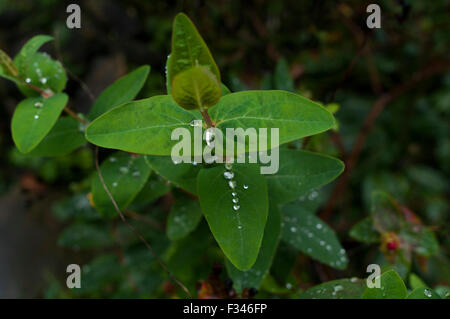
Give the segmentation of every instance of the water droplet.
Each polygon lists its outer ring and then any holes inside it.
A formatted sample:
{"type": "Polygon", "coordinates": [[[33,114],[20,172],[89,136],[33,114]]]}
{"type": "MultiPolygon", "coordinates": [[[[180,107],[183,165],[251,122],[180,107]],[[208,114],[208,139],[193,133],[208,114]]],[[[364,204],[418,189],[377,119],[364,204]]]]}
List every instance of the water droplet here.
{"type": "Polygon", "coordinates": [[[113,182],[112,185],[113,187],[117,187],[118,185],[118,183],[117,182],[113,182]]]}
{"type": "Polygon", "coordinates": [[[193,127],[198,127],[202,125],[202,121],[200,120],[193,120],[188,124],[193,127]]]}
{"type": "Polygon", "coordinates": [[[31,79],[30,78],[26,78],[25,81],[27,83],[31,83],[31,79]]]}
{"type": "Polygon", "coordinates": [[[424,291],[424,295],[429,298],[433,297],[432,296],[432,292],[428,289],[425,289],[424,291]]]}
{"type": "Polygon", "coordinates": [[[205,137],[206,143],[208,147],[213,148],[214,146],[215,136],[214,129],[212,129],[210,128],[205,131],[205,137]]]}
{"type": "Polygon", "coordinates": [[[112,157],[108,160],[110,160],[110,162],[115,162],[118,160],[114,157],[112,157]]]}
{"type": "Polygon", "coordinates": [[[286,287],[287,289],[291,289],[292,288],[292,284],[288,283],[287,282],[286,287]]]}
{"type": "Polygon", "coordinates": [[[327,245],[326,248],[329,252],[332,248],[330,245],[327,245]]]}
{"type": "Polygon", "coordinates": [[[39,115],[35,115],[34,118],[34,119],[38,119],[39,117],[39,115]]]}
{"type": "Polygon", "coordinates": [[[232,164],[231,163],[227,163],[226,162],[225,167],[227,170],[231,170],[232,168],[232,164]]]}
{"type": "Polygon", "coordinates": [[[311,248],[307,248],[307,252],[311,253],[312,251],[312,249],[311,248]]]}
{"type": "Polygon", "coordinates": [[[345,249],[341,249],[340,252],[341,254],[345,254],[345,249]]]}
{"type": "Polygon", "coordinates": [[[296,227],[292,227],[290,228],[291,232],[296,232],[297,231],[296,227]]]}
{"type": "Polygon", "coordinates": [[[224,175],[225,179],[230,180],[234,177],[234,173],[230,171],[225,171],[223,175],[224,175]]]}
{"type": "Polygon", "coordinates": [[[340,291],[344,289],[342,285],[336,285],[334,288],[334,292],[336,292],[340,291]]]}
{"type": "Polygon", "coordinates": [[[317,191],[314,191],[312,192],[308,195],[308,199],[310,200],[314,200],[316,197],[317,199],[318,193],[317,191]]]}
{"type": "Polygon", "coordinates": [[[236,228],[241,229],[244,227],[242,225],[237,225],[239,226],[236,228]]]}
{"type": "Polygon", "coordinates": [[[193,161],[192,164],[193,166],[197,166],[198,163],[195,161],[193,161]]]}
{"type": "Polygon", "coordinates": [[[240,208],[240,206],[238,205],[233,205],[233,209],[234,211],[238,211],[240,208]]]}
{"type": "Polygon", "coordinates": [[[122,174],[127,174],[129,172],[129,168],[127,167],[120,167],[120,169],[119,169],[122,174]]]}
{"type": "Polygon", "coordinates": [[[349,280],[353,283],[354,283],[358,281],[358,278],[357,277],[353,277],[349,280]]]}
{"type": "Polygon", "coordinates": [[[232,192],[232,196],[235,197],[237,196],[237,193],[236,192],[232,192]]]}
{"type": "Polygon", "coordinates": [[[308,238],[312,238],[313,236],[313,234],[311,233],[309,233],[307,234],[308,238]]]}
{"type": "Polygon", "coordinates": [[[244,189],[248,189],[249,186],[245,184],[243,186],[244,189]]]}
{"type": "Polygon", "coordinates": [[[237,204],[239,201],[239,199],[237,198],[233,198],[232,201],[233,203],[237,204]]]}
{"type": "Polygon", "coordinates": [[[140,176],[140,171],[137,171],[137,170],[133,172],[132,175],[133,177],[137,177],[140,176]]]}
{"type": "Polygon", "coordinates": [[[38,101],[39,102],[37,102],[33,105],[38,108],[41,108],[43,105],[43,103],[38,101]]]}
{"type": "Polygon", "coordinates": [[[320,223],[316,224],[316,228],[319,229],[321,229],[323,227],[322,224],[318,224],[320,223]]]}
{"type": "Polygon", "coordinates": [[[230,180],[228,183],[229,187],[233,189],[236,187],[236,181],[230,180]]]}
{"type": "Polygon", "coordinates": [[[325,243],[324,241],[320,241],[319,243],[322,247],[323,245],[324,247],[325,243]]]}
{"type": "Polygon", "coordinates": [[[46,84],[47,82],[47,78],[43,77],[45,78],[41,78],[40,81],[42,84],[46,84]]]}

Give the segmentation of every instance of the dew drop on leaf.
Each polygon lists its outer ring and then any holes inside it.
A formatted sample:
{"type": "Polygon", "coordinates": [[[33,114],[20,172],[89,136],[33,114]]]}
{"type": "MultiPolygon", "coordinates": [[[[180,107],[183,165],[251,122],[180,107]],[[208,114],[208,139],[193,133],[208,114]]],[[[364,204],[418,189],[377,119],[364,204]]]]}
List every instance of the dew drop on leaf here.
{"type": "Polygon", "coordinates": [[[234,177],[234,173],[230,171],[225,171],[224,174],[225,179],[230,180],[234,177]]]}

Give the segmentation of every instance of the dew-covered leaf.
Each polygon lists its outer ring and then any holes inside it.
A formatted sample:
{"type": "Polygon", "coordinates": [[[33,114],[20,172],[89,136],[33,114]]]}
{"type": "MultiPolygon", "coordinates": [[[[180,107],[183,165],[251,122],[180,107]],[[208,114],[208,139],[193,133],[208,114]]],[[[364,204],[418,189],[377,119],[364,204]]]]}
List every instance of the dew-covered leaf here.
{"type": "Polygon", "coordinates": [[[48,42],[53,40],[53,37],[46,35],[37,35],[32,38],[26,42],[14,59],[14,62],[18,69],[21,75],[26,75],[26,69],[31,63],[31,61],[34,55],[39,49],[43,45],[48,42]]]}
{"type": "Polygon", "coordinates": [[[270,199],[279,203],[284,203],[292,201],[311,189],[319,187],[330,182],[338,176],[344,170],[344,164],[339,160],[328,156],[305,151],[293,150],[280,150],[279,155],[279,170],[274,174],[270,175],[266,175],[270,199]]]}
{"type": "Polygon", "coordinates": [[[200,164],[190,163],[180,163],[176,164],[172,161],[171,157],[163,156],[147,156],[147,160],[149,164],[156,173],[161,176],[168,180],[172,183],[180,187],[193,194],[197,194],[197,176],[201,168],[200,164]]]}
{"type": "Polygon", "coordinates": [[[338,269],[345,269],[348,262],[345,251],[340,244],[334,231],[321,220],[312,213],[303,209],[295,204],[289,204],[282,207],[283,224],[282,231],[282,239],[305,254],[315,259],[338,269]]]}
{"type": "Polygon", "coordinates": [[[95,101],[89,113],[88,117],[91,121],[102,114],[119,105],[133,100],[137,95],[145,83],[145,82],[150,71],[150,67],[148,65],[144,65],[131,72],[115,81],[115,82],[106,88],[95,101]]]}
{"type": "Polygon", "coordinates": [[[298,297],[300,299],[359,299],[363,293],[365,289],[366,285],[365,281],[357,278],[352,278],[350,279],[340,279],[326,282],[313,287],[301,293],[298,297]]]}
{"type": "Polygon", "coordinates": [[[260,146],[256,143],[249,142],[245,144],[245,149],[250,152],[263,151],[278,146],[278,141],[272,142],[272,137],[271,128],[279,128],[279,145],[307,136],[317,134],[325,131],[333,127],[335,122],[333,115],[320,105],[312,101],[300,96],[289,92],[273,90],[274,91],[247,91],[227,94],[220,99],[219,103],[210,109],[209,113],[218,128],[225,132],[227,128],[242,128],[245,132],[247,129],[262,128],[267,128],[267,145],[260,146]]]}
{"type": "Polygon", "coordinates": [[[361,242],[369,244],[371,243],[375,243],[380,241],[380,233],[373,227],[373,223],[372,218],[368,217],[366,217],[353,226],[350,231],[349,234],[351,237],[361,242]]]}
{"type": "Polygon", "coordinates": [[[269,208],[269,211],[260,250],[255,263],[249,270],[243,271],[238,270],[229,260],[226,261],[226,265],[229,275],[233,282],[233,287],[237,292],[241,292],[245,288],[252,288],[259,289],[260,284],[268,273],[270,268],[280,239],[281,231],[281,217],[279,208],[272,203],[269,208]]]}
{"type": "Polygon", "coordinates": [[[57,121],[59,116],[66,105],[69,97],[63,93],[58,93],[46,99],[42,97],[28,98],[20,102],[13,115],[11,127],[13,139],[18,149],[23,153],[28,153],[38,145],[50,131],[57,121]]]}
{"type": "MultiPolygon", "coordinates": [[[[110,156],[101,164],[100,169],[105,183],[116,202],[121,210],[125,209],[133,200],[145,185],[151,173],[151,169],[147,163],[144,156],[137,156],[122,152],[116,152],[110,156]]],[[[97,173],[94,175],[91,187],[93,201],[97,210],[105,217],[113,217],[117,215],[112,202],[105,190],[97,173]]]]}
{"type": "Polygon", "coordinates": [[[172,131],[177,128],[187,128],[192,136],[193,136],[193,128],[191,124],[193,120],[201,118],[199,113],[186,111],[177,105],[170,96],[155,96],[150,98],[131,102],[123,104],[96,118],[86,129],[86,137],[89,142],[102,147],[116,149],[139,154],[160,155],[170,156],[173,146],[180,142],[171,139],[172,131]]]}
{"type": "Polygon", "coordinates": [[[404,299],[407,294],[407,290],[405,285],[398,273],[393,270],[389,270],[381,275],[380,280],[380,288],[371,288],[367,287],[364,292],[362,296],[363,299],[404,299]]]}
{"type": "Polygon", "coordinates": [[[197,189],[202,211],[216,240],[226,256],[238,270],[248,270],[256,261],[260,248],[266,222],[268,209],[267,187],[264,177],[260,174],[258,164],[234,164],[230,171],[221,165],[211,168],[201,169],[197,180],[197,189]]]}
{"type": "MultiPolygon", "coordinates": [[[[30,59],[29,64],[23,67],[24,74],[20,76],[27,83],[44,91],[49,90],[53,92],[60,92],[65,88],[67,80],[67,75],[61,63],[53,59],[45,53],[36,52],[30,59]]],[[[38,96],[41,94],[23,83],[17,86],[23,94],[27,96],[38,96]]]]}
{"type": "Polygon", "coordinates": [[[440,295],[433,290],[429,288],[424,287],[420,287],[415,289],[405,298],[408,299],[441,299],[440,295]]]}

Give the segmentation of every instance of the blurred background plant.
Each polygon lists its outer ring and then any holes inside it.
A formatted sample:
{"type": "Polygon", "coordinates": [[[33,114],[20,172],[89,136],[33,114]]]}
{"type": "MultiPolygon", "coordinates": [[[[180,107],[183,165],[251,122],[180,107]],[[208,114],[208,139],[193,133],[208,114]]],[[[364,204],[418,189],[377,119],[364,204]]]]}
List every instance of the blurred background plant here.
{"type": "MultiPolygon", "coordinates": [[[[143,64],[150,64],[152,69],[139,98],[165,93],[165,63],[170,50],[171,23],[177,12],[184,11],[192,18],[211,50],[222,72],[223,82],[233,91],[252,89],[281,89],[296,92],[323,104],[339,119],[335,130],[308,138],[290,146],[337,156],[346,162],[346,172],[331,186],[306,194],[294,202],[298,207],[317,214],[335,230],[351,261],[346,270],[337,270],[313,260],[282,242],[269,274],[258,291],[257,297],[300,297],[302,291],[323,282],[341,278],[366,277],[367,264],[378,263],[385,269],[395,268],[411,290],[423,284],[444,295],[448,289],[450,276],[449,254],[450,96],[450,29],[448,1],[377,1],[382,9],[382,29],[369,30],[365,25],[367,1],[137,1],[79,1],[82,12],[82,28],[70,30],[65,26],[67,1],[0,0],[0,49],[15,55],[28,39],[37,34],[52,34],[57,41],[43,49],[62,62],[71,75],[66,89],[74,109],[81,112],[89,111],[91,96],[96,96],[117,78],[143,64]]],[[[148,252],[120,220],[104,221],[89,202],[90,180],[94,173],[93,149],[86,146],[65,157],[49,158],[24,156],[14,147],[10,134],[10,118],[21,96],[12,83],[1,81],[0,86],[0,257],[0,297],[184,297],[148,252]],[[65,289],[66,266],[71,263],[83,264],[82,289],[65,289]]],[[[174,200],[183,196],[166,180],[153,176],[127,211],[132,222],[146,237],[171,271],[199,297],[234,297],[221,254],[203,220],[195,231],[182,239],[170,240],[165,232],[167,215],[172,209],[174,200]]],[[[242,296],[253,296],[257,291],[245,289],[242,296]]]]}

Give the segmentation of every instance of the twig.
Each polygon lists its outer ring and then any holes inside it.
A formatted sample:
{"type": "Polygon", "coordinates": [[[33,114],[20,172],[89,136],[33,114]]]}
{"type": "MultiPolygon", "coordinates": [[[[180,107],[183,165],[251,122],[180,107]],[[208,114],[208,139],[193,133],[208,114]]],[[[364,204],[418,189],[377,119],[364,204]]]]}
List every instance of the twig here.
{"type": "Polygon", "coordinates": [[[422,81],[434,75],[445,72],[450,68],[450,60],[444,60],[435,62],[426,67],[421,71],[417,72],[407,81],[379,97],[372,106],[370,111],[367,115],[353,145],[352,150],[346,162],[346,169],[339,179],[324,209],[320,215],[325,220],[329,219],[338,201],[341,197],[347,187],[350,175],[357,162],[361,152],[365,144],[367,138],[372,130],[376,120],[386,106],[388,104],[401,95],[422,81]]]}
{"type": "Polygon", "coordinates": [[[204,119],[206,123],[208,128],[214,127],[215,126],[211,119],[207,110],[205,109],[201,111],[202,116],[204,119]]]}
{"type": "Polygon", "coordinates": [[[67,106],[65,106],[64,111],[79,122],[85,125],[89,124],[89,122],[85,120],[80,117],[67,106]]]}
{"type": "Polygon", "coordinates": [[[175,283],[185,291],[190,298],[192,298],[191,294],[187,287],[180,282],[167,268],[148,242],[141,234],[141,233],[136,230],[136,228],[127,221],[124,215],[118,206],[114,198],[110,192],[104,180],[100,169],[98,157],[98,146],[95,149],[95,164],[97,172],[104,189],[111,201],[116,211],[119,215],[121,219],[133,233],[135,233],[137,237],[141,240],[163,269],[175,283]]]}

